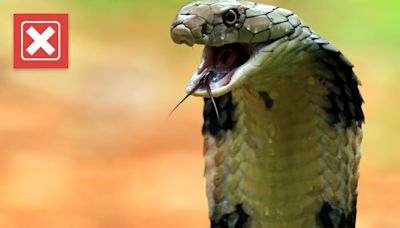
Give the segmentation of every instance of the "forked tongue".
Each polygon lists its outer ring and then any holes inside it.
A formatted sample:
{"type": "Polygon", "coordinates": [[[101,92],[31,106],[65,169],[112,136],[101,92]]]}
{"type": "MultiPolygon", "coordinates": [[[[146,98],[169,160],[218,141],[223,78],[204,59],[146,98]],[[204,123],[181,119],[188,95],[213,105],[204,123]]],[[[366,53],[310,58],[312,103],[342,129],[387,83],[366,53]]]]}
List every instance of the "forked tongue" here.
{"type": "Polygon", "coordinates": [[[198,84],[181,100],[173,109],[169,114],[168,117],[170,117],[177,108],[191,95],[198,89],[201,87],[204,87],[209,95],[212,102],[218,119],[220,118],[218,109],[213,96],[212,97],[212,92],[209,84],[211,80],[216,76],[214,75],[218,75],[219,73],[214,70],[210,70],[212,71],[206,71],[203,75],[198,84]]]}

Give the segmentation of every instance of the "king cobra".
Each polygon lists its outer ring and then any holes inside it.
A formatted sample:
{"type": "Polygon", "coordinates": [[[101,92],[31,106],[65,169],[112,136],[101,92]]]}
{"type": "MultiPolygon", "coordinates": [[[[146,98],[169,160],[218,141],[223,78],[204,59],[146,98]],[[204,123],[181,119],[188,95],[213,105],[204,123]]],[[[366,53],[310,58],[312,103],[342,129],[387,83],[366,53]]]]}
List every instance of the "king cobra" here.
{"type": "Polygon", "coordinates": [[[176,44],[205,45],[201,63],[192,77],[187,88],[188,95],[204,97],[203,125],[206,189],[211,227],[231,228],[248,227],[355,227],[356,215],[357,187],[361,154],[360,145],[362,137],[361,125],[365,121],[362,107],[363,100],[358,89],[359,81],[353,71],[353,66],[339,50],[312,30],[295,14],[283,8],[244,1],[223,0],[219,1],[203,1],[190,3],[182,7],[174,19],[170,30],[172,39],[176,44]]]}

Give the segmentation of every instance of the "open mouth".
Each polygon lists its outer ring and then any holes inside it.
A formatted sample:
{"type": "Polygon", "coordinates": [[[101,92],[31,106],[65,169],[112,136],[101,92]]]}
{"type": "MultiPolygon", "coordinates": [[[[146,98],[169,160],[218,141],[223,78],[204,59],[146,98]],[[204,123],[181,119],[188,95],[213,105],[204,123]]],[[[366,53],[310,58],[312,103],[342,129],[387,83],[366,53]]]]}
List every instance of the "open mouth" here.
{"type": "Polygon", "coordinates": [[[216,47],[206,46],[203,53],[203,63],[197,72],[199,76],[200,81],[207,83],[211,90],[225,85],[229,83],[235,70],[243,64],[250,58],[250,54],[245,45],[235,43],[220,47],[216,47]]]}
{"type": "Polygon", "coordinates": [[[213,97],[218,97],[228,92],[241,84],[246,79],[250,72],[257,68],[256,63],[265,56],[268,52],[263,52],[264,49],[273,47],[275,42],[269,41],[268,42],[252,43],[234,43],[218,47],[210,46],[205,46],[202,58],[202,62],[198,70],[193,75],[186,90],[187,90],[187,94],[175,107],[170,113],[170,115],[190,96],[192,95],[204,97],[210,97],[214,105],[215,110],[218,116],[218,110],[213,97]]]}
{"type": "Polygon", "coordinates": [[[232,84],[235,79],[234,77],[239,69],[248,64],[261,48],[265,47],[268,43],[234,43],[218,47],[210,46],[205,46],[202,58],[202,62],[198,70],[194,74],[187,89],[187,93],[199,96],[211,96],[211,93],[217,96],[222,94],[225,88],[232,84]]]}

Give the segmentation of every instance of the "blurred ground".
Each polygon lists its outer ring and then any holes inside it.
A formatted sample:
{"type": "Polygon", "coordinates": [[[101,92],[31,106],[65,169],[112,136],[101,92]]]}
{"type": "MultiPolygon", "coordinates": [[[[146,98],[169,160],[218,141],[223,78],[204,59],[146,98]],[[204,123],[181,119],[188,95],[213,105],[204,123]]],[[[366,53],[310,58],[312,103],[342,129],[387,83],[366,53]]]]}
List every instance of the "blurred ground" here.
{"type": "MultiPolygon", "coordinates": [[[[89,228],[100,227],[208,227],[207,206],[202,175],[203,168],[202,141],[200,133],[202,100],[194,98],[185,103],[169,120],[166,115],[184,93],[186,83],[199,61],[201,49],[176,46],[170,41],[168,27],[174,14],[183,2],[109,1],[49,1],[0,1],[0,122],[0,227],[44,228],[63,227],[89,228]],[[70,68],[66,70],[12,70],[12,14],[18,12],[68,12],[70,16],[70,68]]],[[[295,10],[316,30],[335,43],[354,63],[356,71],[363,83],[362,92],[366,101],[364,108],[367,119],[364,132],[363,153],[360,184],[358,227],[400,227],[400,222],[396,217],[400,212],[400,179],[398,130],[400,126],[398,99],[400,94],[397,35],[400,34],[395,13],[399,10],[398,3],[387,1],[376,3],[357,1],[326,3],[306,0],[301,4],[290,1],[269,1],[276,4],[295,10]],[[376,11],[378,4],[384,15],[376,11]],[[340,11],[341,19],[336,18],[340,11]]]]}

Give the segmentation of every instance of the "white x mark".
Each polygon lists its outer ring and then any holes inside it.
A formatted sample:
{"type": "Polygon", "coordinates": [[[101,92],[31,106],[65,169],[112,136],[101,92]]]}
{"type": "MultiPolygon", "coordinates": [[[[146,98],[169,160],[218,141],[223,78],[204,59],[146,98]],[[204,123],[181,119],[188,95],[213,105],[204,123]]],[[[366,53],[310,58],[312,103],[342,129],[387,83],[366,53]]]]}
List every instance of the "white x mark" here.
{"type": "Polygon", "coordinates": [[[55,49],[48,41],[48,40],[55,32],[55,30],[51,27],[50,26],[41,34],[34,28],[32,26],[25,32],[35,41],[25,50],[31,55],[35,54],[39,49],[40,48],[41,48],[50,56],[53,52],[54,54],[55,49]]]}

